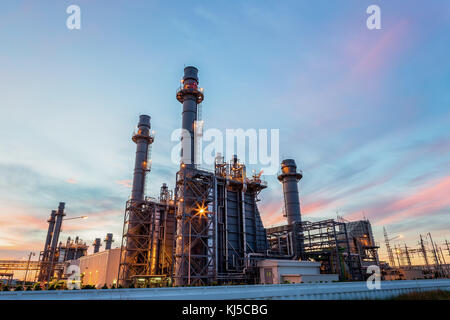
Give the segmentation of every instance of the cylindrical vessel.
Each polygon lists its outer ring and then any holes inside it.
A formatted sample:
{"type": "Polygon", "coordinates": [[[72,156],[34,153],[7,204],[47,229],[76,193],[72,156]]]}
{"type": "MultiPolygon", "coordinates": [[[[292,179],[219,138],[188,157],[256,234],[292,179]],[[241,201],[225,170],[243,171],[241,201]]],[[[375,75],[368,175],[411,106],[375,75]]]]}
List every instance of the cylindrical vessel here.
{"type": "Polygon", "coordinates": [[[298,182],[302,177],[301,172],[297,172],[297,167],[295,161],[292,159],[287,159],[282,161],[281,166],[281,173],[278,177],[278,180],[283,184],[283,189],[285,208],[288,224],[291,224],[295,222],[301,222],[301,214],[299,197],[298,186],[298,182]]]}
{"type": "Polygon", "coordinates": [[[44,256],[45,258],[48,254],[49,248],[51,244],[53,234],[54,230],[55,222],[56,210],[52,210],[51,213],[49,220],[48,218],[48,223],[49,223],[47,235],[44,248],[44,256]]]}
{"type": "Polygon", "coordinates": [[[112,245],[113,239],[113,234],[111,233],[107,233],[106,237],[104,241],[105,241],[105,250],[110,250],[112,245]]]}
{"type": "Polygon", "coordinates": [[[132,139],[136,144],[136,151],[135,164],[131,197],[132,202],[141,202],[144,200],[145,182],[145,176],[148,170],[148,155],[149,145],[153,142],[153,138],[150,133],[150,116],[146,115],[140,115],[138,126],[138,131],[133,135],[132,139]]]}
{"type": "Polygon", "coordinates": [[[51,243],[52,256],[53,256],[59,240],[59,237],[61,230],[63,218],[65,215],[64,210],[65,206],[65,202],[60,202],[59,205],[58,209],[55,216],[56,216],[55,224],[54,229],[53,235],[51,243]]]}
{"type": "Polygon", "coordinates": [[[99,250],[101,245],[101,240],[100,238],[96,238],[93,244],[94,248],[94,252],[92,253],[96,253],[100,251],[99,250]]]}
{"type": "Polygon", "coordinates": [[[181,163],[191,167],[195,161],[195,122],[197,119],[197,104],[203,102],[203,92],[198,86],[198,69],[192,66],[189,66],[184,69],[184,74],[181,87],[177,92],[177,100],[183,104],[182,119],[182,128],[183,130],[181,138],[181,163]]]}

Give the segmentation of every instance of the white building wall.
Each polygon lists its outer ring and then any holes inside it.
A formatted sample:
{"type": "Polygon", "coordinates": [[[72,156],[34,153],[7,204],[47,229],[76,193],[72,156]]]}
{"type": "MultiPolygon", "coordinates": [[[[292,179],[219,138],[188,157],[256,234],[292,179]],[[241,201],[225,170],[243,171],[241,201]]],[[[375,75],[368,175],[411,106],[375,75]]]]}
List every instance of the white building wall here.
{"type": "Polygon", "coordinates": [[[120,259],[120,248],[116,248],[99,252],[94,254],[82,257],[79,260],[80,271],[82,275],[82,281],[83,285],[94,285],[97,287],[101,287],[105,284],[110,287],[117,282],[117,278],[120,259]]]}

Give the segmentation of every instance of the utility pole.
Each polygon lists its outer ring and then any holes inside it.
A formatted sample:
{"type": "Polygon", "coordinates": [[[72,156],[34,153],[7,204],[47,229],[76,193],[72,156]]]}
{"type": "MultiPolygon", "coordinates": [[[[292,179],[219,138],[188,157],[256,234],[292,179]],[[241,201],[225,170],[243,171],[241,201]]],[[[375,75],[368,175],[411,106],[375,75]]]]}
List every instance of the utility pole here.
{"type": "MultiPolygon", "coordinates": [[[[390,263],[392,267],[395,267],[395,261],[394,256],[392,250],[390,246],[388,235],[385,227],[383,227],[385,242],[388,255],[389,259],[389,263],[390,263]]],[[[400,264],[399,265],[400,267],[400,264]]]]}
{"type": "Polygon", "coordinates": [[[400,249],[395,245],[394,244],[394,248],[396,255],[398,263],[398,267],[400,268],[401,266],[400,257],[399,259],[400,249]]]}
{"type": "Polygon", "coordinates": [[[404,244],[405,246],[405,251],[407,262],[409,266],[413,266],[412,265],[409,253],[408,248],[406,245],[406,243],[404,244]]]}
{"type": "Polygon", "coordinates": [[[448,267],[446,263],[444,255],[441,247],[439,247],[440,254],[442,259],[443,265],[442,270],[445,274],[446,276],[448,273],[448,267]]]}
{"type": "Polygon", "coordinates": [[[427,253],[422,235],[420,235],[420,244],[423,257],[424,257],[425,263],[427,267],[428,270],[429,268],[429,264],[428,260],[427,253]]]}
{"type": "Polygon", "coordinates": [[[29,268],[31,257],[32,256],[36,255],[35,254],[34,252],[30,252],[27,264],[27,266],[24,278],[23,285],[24,286],[26,285],[26,281],[29,268]]]}
{"type": "Polygon", "coordinates": [[[432,238],[431,233],[428,233],[428,235],[430,239],[432,247],[435,260],[436,265],[436,269],[439,275],[440,273],[441,275],[441,268],[437,254],[437,253],[434,242],[433,242],[432,238]]]}

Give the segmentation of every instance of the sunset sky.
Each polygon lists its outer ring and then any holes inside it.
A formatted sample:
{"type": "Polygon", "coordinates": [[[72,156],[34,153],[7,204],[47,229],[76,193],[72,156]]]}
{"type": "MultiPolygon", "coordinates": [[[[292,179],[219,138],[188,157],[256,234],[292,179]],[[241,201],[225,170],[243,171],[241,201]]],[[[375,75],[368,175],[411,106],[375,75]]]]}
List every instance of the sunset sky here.
{"type": "MultiPolygon", "coordinates": [[[[198,66],[201,86],[206,89],[202,112],[206,128],[280,129],[280,158],[294,158],[304,175],[299,184],[303,220],[335,218],[337,213],[349,220],[370,218],[383,260],[386,256],[382,231],[384,225],[392,236],[402,235],[395,243],[416,247],[420,234],[431,232],[438,245],[450,239],[450,6],[449,0],[417,1],[350,0],[346,1],[101,1],[85,0],[31,1],[5,0],[0,3],[0,259],[25,257],[28,252],[42,250],[49,213],[63,200],[66,204],[68,218],[87,214],[89,219],[66,221],[60,240],[78,236],[90,244],[97,237],[113,231],[116,246],[120,245],[125,203],[130,193],[135,147],[130,138],[140,114],[150,114],[156,135],[152,153],[153,164],[147,193],[156,196],[163,181],[173,189],[177,165],[170,161],[170,152],[175,143],[170,140],[171,133],[181,125],[181,105],[174,96],[185,65],[198,66]],[[81,30],[66,29],[66,7],[75,3],[81,7],[81,30]],[[366,9],[373,3],[381,7],[382,30],[368,30],[366,9]]],[[[266,227],[284,222],[281,185],[274,176],[265,176],[270,186],[261,193],[260,211],[266,227]]]]}

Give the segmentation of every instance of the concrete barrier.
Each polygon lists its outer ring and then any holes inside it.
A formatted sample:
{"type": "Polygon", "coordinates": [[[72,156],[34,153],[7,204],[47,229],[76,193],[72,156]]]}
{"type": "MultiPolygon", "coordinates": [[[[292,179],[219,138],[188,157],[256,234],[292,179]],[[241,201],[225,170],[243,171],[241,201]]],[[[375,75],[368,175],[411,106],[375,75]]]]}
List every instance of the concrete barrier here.
{"type": "Polygon", "coordinates": [[[142,289],[65,290],[49,291],[22,291],[0,292],[0,300],[227,300],[250,299],[263,300],[272,299],[315,300],[344,300],[367,299],[387,299],[402,294],[417,291],[427,291],[440,289],[450,291],[450,279],[439,279],[433,280],[387,281],[382,281],[380,289],[369,290],[364,282],[343,282],[316,284],[297,284],[226,286],[200,287],[154,288],[142,289]]]}

